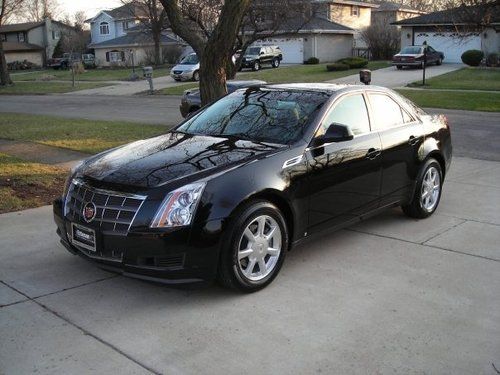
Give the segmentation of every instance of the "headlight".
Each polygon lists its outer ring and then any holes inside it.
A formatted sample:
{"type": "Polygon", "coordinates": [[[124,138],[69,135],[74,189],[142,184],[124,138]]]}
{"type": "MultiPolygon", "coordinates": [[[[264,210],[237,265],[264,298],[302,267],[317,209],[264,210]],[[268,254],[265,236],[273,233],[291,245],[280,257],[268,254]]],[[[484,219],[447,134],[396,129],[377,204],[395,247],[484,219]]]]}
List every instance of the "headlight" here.
{"type": "Polygon", "coordinates": [[[65,197],[68,191],[70,185],[72,181],[74,176],[78,169],[83,163],[83,161],[81,161],[76,164],[76,165],[72,167],[66,179],[63,190],[63,195],[61,196],[65,197]]]}
{"type": "Polygon", "coordinates": [[[152,228],[173,227],[186,226],[190,224],[195,213],[197,205],[200,199],[206,184],[205,182],[200,182],[187,185],[168,193],[162,202],[150,226],[152,228]]]}

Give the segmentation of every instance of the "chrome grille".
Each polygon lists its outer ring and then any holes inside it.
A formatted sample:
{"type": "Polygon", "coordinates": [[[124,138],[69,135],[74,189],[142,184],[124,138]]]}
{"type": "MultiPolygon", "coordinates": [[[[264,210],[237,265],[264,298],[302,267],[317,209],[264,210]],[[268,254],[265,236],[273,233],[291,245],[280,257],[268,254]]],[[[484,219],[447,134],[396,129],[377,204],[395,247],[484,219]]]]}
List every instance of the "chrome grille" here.
{"type": "Polygon", "coordinates": [[[124,234],[128,232],[132,224],[135,217],[146,197],[139,195],[118,192],[105,190],[92,187],[77,179],[74,179],[68,189],[65,201],[64,214],[70,220],[74,221],[85,222],[83,215],[83,206],[88,202],[92,202],[96,207],[96,215],[92,222],[97,223],[103,231],[109,231],[124,234]]]}

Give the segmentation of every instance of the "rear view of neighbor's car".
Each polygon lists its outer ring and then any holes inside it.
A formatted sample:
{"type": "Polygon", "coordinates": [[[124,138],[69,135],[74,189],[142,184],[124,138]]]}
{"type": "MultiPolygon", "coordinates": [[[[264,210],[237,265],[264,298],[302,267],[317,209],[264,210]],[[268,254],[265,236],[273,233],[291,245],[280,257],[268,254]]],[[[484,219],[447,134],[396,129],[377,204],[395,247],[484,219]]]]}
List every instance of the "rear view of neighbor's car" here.
{"type": "Polygon", "coordinates": [[[61,241],[68,250],[107,269],[129,276],[166,283],[187,283],[217,280],[225,286],[249,293],[262,289],[275,279],[284,263],[287,252],[301,241],[329,230],[342,228],[388,208],[399,207],[410,217],[421,219],[431,216],[439,205],[443,184],[451,163],[452,149],[449,125],[443,116],[431,116],[392,90],[374,86],[339,85],[314,83],[252,86],[238,90],[202,108],[166,134],[122,146],[91,157],[70,172],[62,197],[54,202],[54,216],[61,241]]]}
{"type": "Polygon", "coordinates": [[[421,68],[425,65],[429,65],[433,64],[437,65],[441,65],[444,59],[444,54],[427,45],[420,46],[409,46],[403,47],[399,53],[393,56],[392,65],[397,67],[397,69],[401,69],[404,67],[417,67],[421,68]]]}

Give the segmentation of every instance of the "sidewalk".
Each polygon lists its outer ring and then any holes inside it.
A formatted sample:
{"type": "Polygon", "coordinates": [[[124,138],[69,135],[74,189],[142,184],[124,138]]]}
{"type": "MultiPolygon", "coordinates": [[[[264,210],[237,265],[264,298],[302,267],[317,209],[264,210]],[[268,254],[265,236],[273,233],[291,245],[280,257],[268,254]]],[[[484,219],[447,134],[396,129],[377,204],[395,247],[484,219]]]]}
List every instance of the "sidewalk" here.
{"type": "MultiPolygon", "coordinates": [[[[421,69],[408,69],[398,70],[394,67],[389,67],[372,71],[372,85],[377,85],[391,88],[395,88],[405,86],[410,83],[421,79],[423,74],[421,69]]],[[[426,69],[426,77],[430,78],[447,73],[460,69],[465,65],[461,64],[444,64],[440,66],[431,66],[426,69]]],[[[328,83],[343,84],[360,84],[359,78],[359,74],[355,74],[349,76],[328,81],[328,83]]]]}
{"type": "Polygon", "coordinates": [[[26,142],[0,139],[0,153],[3,153],[20,158],[26,161],[52,165],[69,169],[79,161],[87,158],[92,155],[67,149],[31,142],[26,142]]]}
{"type": "MultiPolygon", "coordinates": [[[[124,81],[108,86],[76,91],[67,93],[63,95],[102,95],[125,96],[133,95],[142,92],[149,90],[149,83],[145,80],[139,80],[141,81],[130,82],[124,81]]],[[[163,77],[153,78],[153,84],[155,90],[186,84],[186,82],[176,82],[169,76],[161,76],[163,77]]]]}

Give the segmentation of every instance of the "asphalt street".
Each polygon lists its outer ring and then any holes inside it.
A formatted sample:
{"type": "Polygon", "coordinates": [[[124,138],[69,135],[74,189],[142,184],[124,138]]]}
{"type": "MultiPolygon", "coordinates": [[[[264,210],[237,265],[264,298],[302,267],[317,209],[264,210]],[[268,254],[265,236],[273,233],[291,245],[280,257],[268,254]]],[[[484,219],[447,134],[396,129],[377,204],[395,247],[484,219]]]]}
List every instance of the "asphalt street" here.
{"type": "Polygon", "coordinates": [[[296,248],[288,254],[281,273],[268,288],[250,295],[237,294],[214,285],[202,288],[175,289],[110,274],[69,253],[58,242],[50,206],[0,215],[0,374],[110,374],[313,374],[495,374],[494,366],[500,367],[500,163],[456,157],[445,183],[440,207],[431,218],[421,221],[406,218],[398,208],[344,230],[318,238],[296,248]]]}
{"type": "MultiPolygon", "coordinates": [[[[82,118],[94,120],[106,120],[127,121],[148,124],[164,124],[169,127],[177,124],[183,120],[179,111],[180,96],[83,96],[51,95],[49,96],[23,96],[21,101],[20,96],[0,96],[0,112],[11,112],[58,116],[70,118],[82,118]]],[[[429,113],[443,113],[449,118],[452,131],[455,155],[479,159],[500,161],[500,153],[497,148],[500,143],[500,113],[476,112],[441,109],[428,109],[429,113]]]]}

